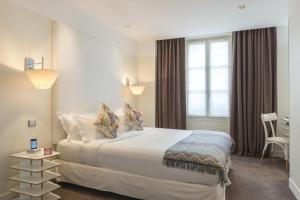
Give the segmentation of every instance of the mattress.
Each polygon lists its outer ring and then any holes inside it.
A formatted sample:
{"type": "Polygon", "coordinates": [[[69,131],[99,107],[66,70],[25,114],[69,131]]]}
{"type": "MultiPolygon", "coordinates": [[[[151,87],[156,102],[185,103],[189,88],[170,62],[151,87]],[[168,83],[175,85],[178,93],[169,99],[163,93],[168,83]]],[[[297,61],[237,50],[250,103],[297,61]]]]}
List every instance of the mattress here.
{"type": "Polygon", "coordinates": [[[164,154],[167,149],[186,137],[190,135],[193,131],[183,130],[151,128],[145,128],[145,131],[131,131],[120,134],[117,139],[102,139],[94,140],[89,143],[84,143],[80,141],[64,139],[58,143],[57,150],[62,154],[60,158],[66,161],[84,164],[111,170],[129,173],[143,176],[187,183],[207,185],[211,186],[220,184],[218,175],[206,174],[174,168],[169,168],[163,165],[162,162],[164,154]]]}

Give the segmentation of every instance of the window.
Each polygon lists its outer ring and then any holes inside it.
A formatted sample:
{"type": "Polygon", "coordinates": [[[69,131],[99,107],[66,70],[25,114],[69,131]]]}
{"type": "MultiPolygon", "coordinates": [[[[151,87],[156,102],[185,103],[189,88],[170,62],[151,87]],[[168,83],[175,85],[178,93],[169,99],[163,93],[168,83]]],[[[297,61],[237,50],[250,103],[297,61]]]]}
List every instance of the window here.
{"type": "Polygon", "coordinates": [[[229,113],[229,66],[229,40],[226,36],[221,38],[201,40],[192,40],[187,43],[188,60],[187,67],[187,90],[188,114],[189,116],[218,117],[228,117],[229,113]]]}

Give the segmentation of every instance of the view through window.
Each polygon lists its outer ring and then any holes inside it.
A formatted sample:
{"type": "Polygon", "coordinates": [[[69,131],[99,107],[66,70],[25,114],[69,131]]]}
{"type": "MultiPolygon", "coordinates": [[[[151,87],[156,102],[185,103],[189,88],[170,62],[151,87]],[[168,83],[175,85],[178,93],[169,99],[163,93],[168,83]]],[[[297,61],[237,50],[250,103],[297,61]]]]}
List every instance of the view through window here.
{"type": "Polygon", "coordinates": [[[229,37],[219,37],[221,38],[216,38],[200,40],[192,40],[188,41],[187,51],[188,55],[187,72],[187,79],[188,81],[187,88],[188,116],[211,117],[228,117],[229,113],[229,62],[230,64],[229,55],[229,37]]]}

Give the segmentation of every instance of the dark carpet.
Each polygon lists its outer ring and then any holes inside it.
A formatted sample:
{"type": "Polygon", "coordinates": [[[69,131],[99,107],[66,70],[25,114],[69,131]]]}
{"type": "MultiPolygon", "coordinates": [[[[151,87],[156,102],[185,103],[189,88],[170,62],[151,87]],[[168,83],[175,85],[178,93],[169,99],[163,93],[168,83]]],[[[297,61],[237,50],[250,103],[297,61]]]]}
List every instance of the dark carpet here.
{"type": "MultiPolygon", "coordinates": [[[[288,173],[285,169],[285,164],[283,160],[274,158],[270,159],[265,159],[261,162],[258,158],[253,158],[236,156],[232,156],[232,170],[229,177],[230,177],[232,184],[226,189],[226,200],[295,200],[295,198],[288,187],[288,173]]],[[[61,196],[65,200],[133,200],[133,198],[123,196],[107,192],[98,191],[64,183],[60,189],[55,192],[57,194],[61,196]]]]}

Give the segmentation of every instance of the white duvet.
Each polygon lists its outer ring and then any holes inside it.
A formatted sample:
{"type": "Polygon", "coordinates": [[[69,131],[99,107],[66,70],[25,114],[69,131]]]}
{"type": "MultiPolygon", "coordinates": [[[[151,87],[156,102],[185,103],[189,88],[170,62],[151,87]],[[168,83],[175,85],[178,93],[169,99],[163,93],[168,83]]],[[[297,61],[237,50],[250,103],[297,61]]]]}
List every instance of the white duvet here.
{"type": "Polygon", "coordinates": [[[131,131],[120,134],[117,139],[104,139],[94,140],[89,143],[84,143],[80,141],[70,140],[64,140],[60,141],[57,147],[57,150],[62,153],[61,159],[68,161],[86,164],[112,170],[135,174],[145,176],[188,183],[193,183],[207,185],[215,185],[219,184],[219,179],[217,175],[204,174],[183,169],[169,168],[163,165],[162,162],[165,151],[169,148],[192,133],[193,131],[168,129],[147,128],[143,131],[131,131]]]}

